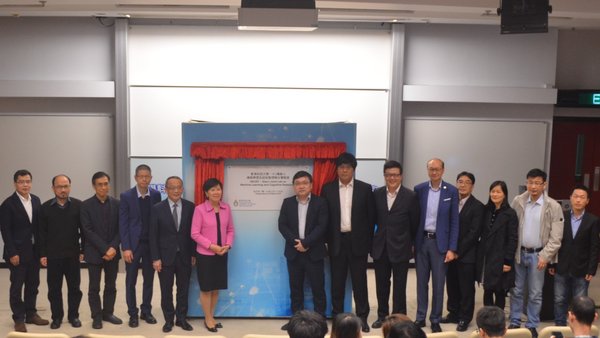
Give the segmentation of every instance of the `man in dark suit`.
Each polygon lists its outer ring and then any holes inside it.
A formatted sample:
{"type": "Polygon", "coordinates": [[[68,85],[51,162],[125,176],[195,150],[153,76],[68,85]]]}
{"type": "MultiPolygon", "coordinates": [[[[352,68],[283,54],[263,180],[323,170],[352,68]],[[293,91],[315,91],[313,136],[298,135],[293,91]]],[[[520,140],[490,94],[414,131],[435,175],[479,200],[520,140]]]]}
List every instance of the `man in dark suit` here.
{"type": "Polygon", "coordinates": [[[459,198],[457,188],[442,180],[444,169],[444,161],[434,158],[427,162],[428,175],[430,180],[415,186],[414,190],[419,200],[421,216],[418,230],[416,234],[415,246],[417,278],[417,312],[415,324],[421,327],[425,327],[425,321],[428,305],[428,287],[430,274],[432,278],[432,307],[429,319],[430,319],[432,332],[441,332],[440,322],[443,306],[443,295],[447,264],[455,259],[458,246],[459,222],[458,204],[459,198]]]}
{"type": "Polygon", "coordinates": [[[475,182],[475,176],[469,172],[464,171],[458,174],[456,181],[459,195],[459,231],[457,259],[449,263],[446,278],[446,288],[448,296],[447,303],[448,315],[440,321],[444,323],[457,323],[457,331],[462,332],[466,331],[473,317],[475,300],[475,273],[476,251],[480,236],[484,212],[484,205],[472,195],[475,182]]]}
{"type": "Polygon", "coordinates": [[[124,260],[126,264],[126,301],[130,318],[128,323],[130,327],[137,327],[139,322],[135,288],[139,269],[141,264],[143,279],[143,287],[141,309],[141,319],[150,324],[158,323],[151,312],[151,304],[153,289],[154,273],[149,244],[149,229],[151,207],[162,199],[159,192],[149,187],[152,178],[150,167],[142,163],[136,168],[134,178],[136,182],[136,186],[122,193],[120,197],[119,228],[124,260]]]}
{"type": "Polygon", "coordinates": [[[150,246],[154,269],[158,272],[161,290],[161,306],[165,320],[162,330],[166,333],[171,331],[175,324],[188,332],[194,329],[186,320],[188,308],[188,293],[191,268],[195,263],[195,244],[191,238],[191,226],[194,209],[194,203],[181,198],[183,191],[183,181],[178,176],[170,176],[165,182],[168,198],[152,207],[150,222],[150,246]],[[173,286],[176,277],[176,307],[173,306],[173,286]]]}
{"type": "Polygon", "coordinates": [[[371,185],[353,178],[357,163],[356,159],[351,153],[341,153],[336,160],[337,172],[338,179],[327,184],[323,188],[321,195],[327,202],[329,212],[328,247],[330,256],[331,272],[332,317],[344,311],[344,301],[346,281],[349,269],[357,316],[361,319],[363,332],[369,332],[369,326],[367,320],[370,308],[368,300],[367,277],[367,264],[373,233],[375,213],[375,208],[371,185]]]}
{"type": "MultiPolygon", "coordinates": [[[[292,179],[295,196],[284,199],[278,221],[278,228],[285,241],[284,254],[287,260],[290,289],[291,307],[292,314],[304,309],[304,280],[305,274],[309,281],[313,295],[314,311],[325,317],[326,298],[324,287],[324,258],[326,254],[325,240],[327,228],[328,217],[327,204],[324,199],[312,194],[312,177],[307,171],[298,171],[292,179]]],[[[289,323],[287,323],[280,329],[287,330],[289,323]]]]}
{"type": "Polygon", "coordinates": [[[119,207],[119,200],[109,196],[110,188],[110,176],[103,172],[96,172],[91,179],[96,194],[83,202],[81,208],[81,225],[83,229],[85,242],[84,249],[84,257],[88,265],[89,282],[88,297],[88,302],[90,306],[93,322],[91,326],[95,329],[101,329],[103,320],[116,325],[122,324],[122,320],[114,315],[114,307],[116,296],[116,281],[120,256],[119,247],[120,240],[118,219],[119,207]],[[101,274],[104,269],[104,289],[102,303],[100,299],[100,288],[101,274]]]}
{"type": "Polygon", "coordinates": [[[386,185],[375,190],[374,194],[377,213],[377,228],[374,236],[371,254],[374,260],[376,284],[376,290],[378,302],[377,320],[372,324],[373,328],[380,328],[383,324],[385,317],[389,315],[390,278],[393,272],[393,302],[392,313],[399,313],[406,314],[406,287],[409,262],[413,255],[413,244],[419,221],[419,206],[417,198],[413,191],[401,185],[403,168],[399,162],[391,160],[384,164],[383,170],[386,185]]]}
{"type": "Polygon", "coordinates": [[[10,271],[9,304],[13,313],[12,317],[15,323],[14,327],[15,331],[27,332],[25,323],[32,323],[36,325],[48,325],[49,321],[41,318],[37,313],[36,306],[36,297],[38,292],[40,263],[37,245],[39,221],[39,215],[41,207],[40,198],[30,193],[32,180],[32,176],[30,172],[24,169],[16,171],[13,177],[16,192],[4,200],[0,208],[0,223],[2,236],[4,243],[4,250],[3,257],[7,263],[10,271]],[[22,297],[24,286],[24,297],[22,297]]]}
{"type": "Polygon", "coordinates": [[[555,325],[560,326],[566,326],[568,306],[573,298],[580,296],[587,296],[589,284],[596,273],[600,241],[599,237],[600,225],[597,217],[585,210],[589,202],[589,189],[585,186],[581,185],[574,188],[570,197],[571,210],[564,212],[564,227],[562,240],[558,255],[558,263],[549,268],[549,273],[554,275],[554,309],[555,325]]]}

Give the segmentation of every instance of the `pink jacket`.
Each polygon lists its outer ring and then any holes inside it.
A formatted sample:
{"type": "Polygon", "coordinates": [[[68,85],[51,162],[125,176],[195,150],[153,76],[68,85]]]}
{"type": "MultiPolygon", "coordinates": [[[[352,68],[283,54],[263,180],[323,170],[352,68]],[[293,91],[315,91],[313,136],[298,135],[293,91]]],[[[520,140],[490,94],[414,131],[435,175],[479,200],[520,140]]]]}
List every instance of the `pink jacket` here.
{"type": "MultiPolygon", "coordinates": [[[[208,248],[212,244],[217,244],[217,223],[214,211],[209,201],[205,202],[195,207],[192,223],[191,234],[192,239],[197,243],[196,247],[196,251],[203,255],[216,255],[208,248]]],[[[234,237],[234,228],[230,206],[224,202],[220,202],[220,210],[219,215],[220,219],[222,242],[223,246],[227,245],[232,246],[234,237]]]]}

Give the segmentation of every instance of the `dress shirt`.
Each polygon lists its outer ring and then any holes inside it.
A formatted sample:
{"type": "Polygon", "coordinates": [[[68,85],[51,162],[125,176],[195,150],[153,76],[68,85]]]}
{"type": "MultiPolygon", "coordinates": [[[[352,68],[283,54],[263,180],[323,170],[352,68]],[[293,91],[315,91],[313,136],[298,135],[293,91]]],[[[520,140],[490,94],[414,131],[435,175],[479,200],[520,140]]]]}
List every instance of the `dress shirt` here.
{"type": "Polygon", "coordinates": [[[168,199],[170,210],[171,215],[173,212],[173,205],[177,204],[177,210],[176,208],[177,215],[177,219],[179,224],[176,224],[176,229],[179,230],[180,225],[181,221],[182,205],[181,200],[179,200],[176,202],[174,202],[170,199],[168,199]]]}
{"type": "Polygon", "coordinates": [[[539,248],[542,246],[540,235],[541,227],[541,215],[543,208],[543,194],[536,201],[532,201],[530,196],[528,199],[524,212],[524,217],[522,239],[522,246],[530,249],[539,248]]]}
{"type": "Polygon", "coordinates": [[[469,194],[468,196],[462,199],[460,199],[459,204],[459,213],[460,213],[463,207],[467,200],[470,196],[469,194]]]}
{"type": "MultiPolygon", "coordinates": [[[[142,194],[136,184],[137,197],[139,198],[143,198],[150,197],[150,189],[148,188],[145,194],[142,194]]],[[[179,205],[178,206],[179,208],[179,205]]]]}
{"type": "Polygon", "coordinates": [[[580,226],[582,221],[582,219],[585,213],[585,210],[578,218],[571,210],[571,219],[572,235],[574,239],[580,226]]]}
{"type": "Polygon", "coordinates": [[[31,197],[30,193],[27,197],[28,198],[23,197],[21,194],[17,193],[25,209],[27,214],[30,221],[31,223],[32,221],[32,212],[33,214],[31,197]]]}
{"type": "Polygon", "coordinates": [[[341,214],[341,223],[340,228],[341,232],[349,232],[352,230],[351,225],[351,213],[352,205],[353,187],[354,179],[352,179],[346,186],[340,182],[339,183],[340,210],[341,214]]]}
{"type": "Polygon", "coordinates": [[[397,189],[395,191],[391,192],[386,188],[387,203],[388,211],[391,210],[391,206],[392,207],[395,200],[400,189],[401,185],[399,185],[397,189]]]}
{"type": "Polygon", "coordinates": [[[306,220],[308,208],[310,201],[310,194],[308,198],[305,202],[300,201],[300,200],[296,197],[298,204],[298,218],[299,224],[298,222],[299,227],[298,232],[299,230],[299,235],[300,239],[304,239],[305,237],[306,220]]]}
{"type": "Polygon", "coordinates": [[[439,205],[439,201],[441,194],[441,182],[439,188],[435,189],[431,186],[431,182],[429,182],[429,191],[427,201],[426,218],[425,216],[424,230],[430,232],[434,232],[436,231],[438,211],[439,205]]]}

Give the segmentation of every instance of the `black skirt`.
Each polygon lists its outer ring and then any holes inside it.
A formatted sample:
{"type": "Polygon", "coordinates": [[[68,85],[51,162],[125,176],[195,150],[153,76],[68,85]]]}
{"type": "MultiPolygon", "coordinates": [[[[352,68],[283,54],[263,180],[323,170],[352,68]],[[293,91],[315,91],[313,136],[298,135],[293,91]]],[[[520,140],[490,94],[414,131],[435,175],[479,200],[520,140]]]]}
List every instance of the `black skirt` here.
{"type": "Polygon", "coordinates": [[[215,290],[228,289],[227,276],[227,260],[228,253],[222,256],[216,255],[209,256],[196,253],[197,261],[197,274],[200,290],[206,292],[215,290]]]}

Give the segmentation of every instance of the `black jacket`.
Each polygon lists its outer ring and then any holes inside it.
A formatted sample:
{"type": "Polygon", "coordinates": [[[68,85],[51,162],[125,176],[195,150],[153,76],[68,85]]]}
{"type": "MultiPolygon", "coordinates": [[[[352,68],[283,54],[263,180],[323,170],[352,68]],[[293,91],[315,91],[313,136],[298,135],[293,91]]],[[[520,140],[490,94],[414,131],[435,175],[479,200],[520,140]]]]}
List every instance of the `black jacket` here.
{"type": "Polygon", "coordinates": [[[466,201],[459,214],[459,222],[458,255],[458,262],[476,264],[476,253],[482,228],[484,213],[484,205],[471,194],[466,201]]]}
{"type": "Polygon", "coordinates": [[[179,230],[178,232],[173,219],[172,211],[169,204],[169,199],[165,199],[152,207],[150,219],[150,230],[149,237],[152,261],[160,260],[163,266],[174,265],[178,247],[180,254],[184,257],[194,257],[196,250],[196,246],[191,237],[191,225],[195,207],[193,203],[184,199],[180,199],[181,205],[181,218],[179,222],[179,230]]]}
{"type": "Polygon", "coordinates": [[[95,195],[90,198],[82,202],[81,209],[81,227],[82,225],[85,240],[84,251],[84,258],[86,262],[93,264],[99,264],[103,263],[103,257],[108,249],[111,247],[115,249],[117,253],[114,259],[120,259],[120,252],[119,248],[120,242],[118,217],[119,213],[119,200],[109,196],[105,203],[108,203],[109,213],[109,223],[107,228],[104,224],[102,212],[99,199],[95,195]]]}
{"type": "Polygon", "coordinates": [[[599,234],[599,229],[600,225],[597,217],[591,213],[585,212],[579,228],[573,239],[570,210],[564,213],[564,226],[562,242],[558,254],[558,261],[556,265],[556,270],[558,274],[565,275],[569,274],[574,277],[585,277],[586,274],[595,275],[598,263],[598,255],[600,243],[599,234]]]}
{"type": "Polygon", "coordinates": [[[40,198],[30,193],[32,205],[32,221],[30,221],[25,209],[18,195],[15,191],[12,195],[5,199],[0,208],[0,223],[2,236],[4,243],[4,247],[3,258],[8,262],[11,257],[18,255],[21,262],[29,262],[33,260],[39,260],[39,248],[36,243],[39,243],[39,221],[41,206],[40,198]]]}

